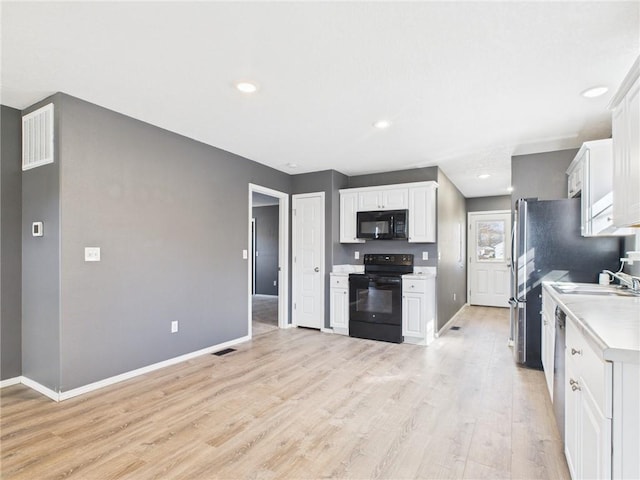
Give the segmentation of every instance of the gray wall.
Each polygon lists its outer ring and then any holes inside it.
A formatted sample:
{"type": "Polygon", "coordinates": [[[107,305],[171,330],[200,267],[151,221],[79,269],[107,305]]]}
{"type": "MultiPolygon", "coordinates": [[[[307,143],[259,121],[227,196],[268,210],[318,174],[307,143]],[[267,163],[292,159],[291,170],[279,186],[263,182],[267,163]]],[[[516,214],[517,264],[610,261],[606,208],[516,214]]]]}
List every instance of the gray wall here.
{"type": "MultiPolygon", "coordinates": [[[[52,333],[46,343],[59,351],[59,389],[63,391],[246,335],[248,327],[248,262],[242,259],[242,249],[248,249],[248,183],[252,183],[290,193],[290,176],[232,154],[60,93],[54,96],[59,128],[59,160],[50,168],[40,167],[25,176],[23,229],[41,215],[37,210],[54,209],[60,203],[60,265],[55,264],[56,248],[40,255],[25,237],[24,324],[39,328],[59,320],[62,337],[52,333]],[[28,284],[36,275],[51,278],[51,292],[60,291],[61,308],[42,308],[43,293],[28,284]],[[101,246],[101,263],[83,262],[84,246],[101,246]],[[59,194],[52,188],[35,193],[35,183],[60,185],[59,194]],[[170,334],[170,322],[179,320],[179,333],[170,334]]],[[[36,351],[33,344],[23,354],[26,375],[31,358],[44,356],[36,351]]],[[[40,376],[34,379],[55,390],[58,386],[40,376]]]]}
{"type": "Polygon", "coordinates": [[[438,237],[438,251],[439,255],[437,285],[437,328],[441,329],[466,303],[467,282],[466,259],[466,234],[467,228],[465,199],[461,193],[442,171],[438,169],[438,221],[437,225],[438,237]]]}
{"type": "Polygon", "coordinates": [[[562,199],[567,197],[567,178],[566,171],[579,149],[566,150],[526,155],[513,156],[511,162],[511,183],[513,190],[511,196],[513,206],[518,198],[536,197],[542,200],[562,199]]]}
{"type": "MultiPolygon", "coordinates": [[[[54,119],[54,163],[27,170],[22,175],[22,375],[55,391],[60,389],[60,308],[61,304],[60,271],[60,131],[59,126],[61,117],[60,110],[56,103],[54,119]],[[31,224],[36,221],[43,221],[43,237],[35,237],[31,236],[31,224]]],[[[48,99],[26,110],[25,114],[53,100],[48,99]]]]}
{"type": "Polygon", "coordinates": [[[255,244],[256,254],[254,266],[255,270],[255,294],[274,295],[278,295],[278,288],[277,284],[278,276],[279,220],[279,205],[269,206],[253,207],[253,217],[255,220],[255,244]]]}
{"type": "Polygon", "coordinates": [[[511,210],[512,207],[511,202],[511,197],[508,195],[494,196],[484,197],[466,198],[466,208],[467,212],[495,211],[498,210],[511,210]]]}
{"type": "Polygon", "coordinates": [[[20,376],[22,372],[21,349],[21,250],[21,206],[22,202],[21,169],[21,111],[1,105],[0,117],[0,268],[0,381],[20,376]]]}

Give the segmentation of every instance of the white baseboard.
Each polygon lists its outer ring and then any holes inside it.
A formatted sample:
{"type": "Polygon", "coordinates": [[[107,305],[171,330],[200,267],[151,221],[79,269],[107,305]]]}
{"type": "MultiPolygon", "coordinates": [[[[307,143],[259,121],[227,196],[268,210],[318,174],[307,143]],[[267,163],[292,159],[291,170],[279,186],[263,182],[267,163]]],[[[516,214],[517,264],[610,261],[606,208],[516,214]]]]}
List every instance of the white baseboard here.
{"type": "Polygon", "coordinates": [[[233,340],[212,346],[140,368],[111,377],[86,385],[63,392],[56,392],[24,376],[2,381],[0,387],[21,383],[30,388],[58,402],[100,389],[110,385],[142,375],[169,366],[189,360],[203,355],[212,353],[237,344],[251,340],[249,336],[245,336],[233,340]]]}
{"type": "Polygon", "coordinates": [[[22,383],[21,382],[21,377],[19,376],[17,377],[11,378],[0,381],[0,389],[3,388],[13,385],[22,383]]]}
{"type": "Polygon", "coordinates": [[[41,384],[29,378],[22,375],[21,379],[21,383],[26,386],[40,393],[57,402],[61,401],[60,400],[60,394],[41,384]]]}
{"type": "Polygon", "coordinates": [[[455,322],[457,318],[469,305],[468,303],[465,303],[451,318],[436,334],[436,337],[438,337],[450,328],[455,322]]]}
{"type": "Polygon", "coordinates": [[[323,333],[326,333],[333,334],[334,332],[333,328],[327,328],[323,327],[319,330],[323,333]]]}

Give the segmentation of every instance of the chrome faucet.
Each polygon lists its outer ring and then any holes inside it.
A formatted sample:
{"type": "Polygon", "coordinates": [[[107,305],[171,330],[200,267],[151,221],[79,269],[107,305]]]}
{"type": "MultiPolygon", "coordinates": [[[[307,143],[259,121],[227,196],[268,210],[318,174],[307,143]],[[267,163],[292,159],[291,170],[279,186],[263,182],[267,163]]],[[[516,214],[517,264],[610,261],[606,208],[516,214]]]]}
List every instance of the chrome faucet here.
{"type": "Polygon", "coordinates": [[[603,270],[603,273],[607,273],[620,282],[620,284],[625,286],[630,289],[634,293],[640,293],[640,278],[620,272],[614,272],[607,270],[603,270]]]}

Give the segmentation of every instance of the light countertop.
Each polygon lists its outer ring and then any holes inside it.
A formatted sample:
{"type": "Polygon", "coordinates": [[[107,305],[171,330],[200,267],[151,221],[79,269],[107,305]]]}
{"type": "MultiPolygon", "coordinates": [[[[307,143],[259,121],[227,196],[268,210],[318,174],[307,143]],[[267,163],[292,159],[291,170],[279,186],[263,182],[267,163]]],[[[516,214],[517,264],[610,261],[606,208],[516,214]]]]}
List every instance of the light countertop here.
{"type": "MultiPolygon", "coordinates": [[[[544,282],[543,287],[560,306],[565,313],[577,324],[601,354],[604,361],[640,363],[640,297],[627,297],[577,294],[561,294],[553,288],[553,282],[544,282]]],[[[597,284],[575,284],[588,286],[598,289],[597,284]]]]}

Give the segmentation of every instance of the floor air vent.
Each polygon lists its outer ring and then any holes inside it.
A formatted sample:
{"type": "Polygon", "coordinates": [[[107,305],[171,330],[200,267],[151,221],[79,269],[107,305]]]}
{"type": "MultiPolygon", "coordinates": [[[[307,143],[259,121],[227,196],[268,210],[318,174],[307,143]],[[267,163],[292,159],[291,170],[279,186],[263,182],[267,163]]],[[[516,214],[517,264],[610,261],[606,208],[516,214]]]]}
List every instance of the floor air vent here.
{"type": "Polygon", "coordinates": [[[232,352],[236,351],[235,349],[231,348],[227,348],[213,353],[213,355],[218,356],[222,356],[232,352]]]}
{"type": "Polygon", "coordinates": [[[449,329],[454,330],[459,330],[462,328],[459,326],[453,326],[449,329]]]}
{"type": "Polygon", "coordinates": [[[22,155],[22,169],[23,171],[54,162],[54,105],[50,103],[22,117],[22,138],[23,142],[22,155]]]}

